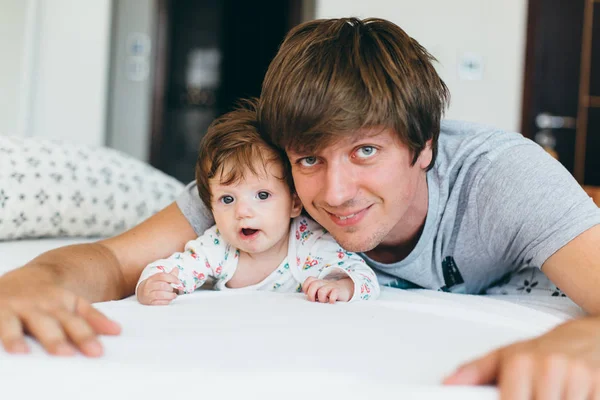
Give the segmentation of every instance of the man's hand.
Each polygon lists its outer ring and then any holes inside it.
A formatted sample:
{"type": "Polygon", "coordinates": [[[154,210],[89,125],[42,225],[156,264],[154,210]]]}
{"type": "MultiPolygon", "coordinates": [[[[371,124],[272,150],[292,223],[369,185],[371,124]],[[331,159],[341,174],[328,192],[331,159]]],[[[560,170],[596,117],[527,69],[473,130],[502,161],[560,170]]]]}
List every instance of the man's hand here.
{"type": "Polygon", "coordinates": [[[16,282],[0,279],[0,341],[7,352],[12,353],[28,353],[30,350],[24,338],[25,332],[39,341],[46,351],[54,355],[67,356],[76,354],[77,349],[86,356],[96,357],[102,355],[103,349],[97,338],[98,334],[116,335],[120,333],[120,326],[92,307],[89,302],[69,291],[47,284],[29,284],[27,290],[10,290],[16,286],[11,284],[16,282]]]}
{"type": "Polygon", "coordinates": [[[354,290],[354,282],[349,278],[344,278],[337,280],[324,280],[310,277],[306,279],[302,285],[302,290],[306,295],[309,301],[334,304],[337,301],[348,301],[352,298],[354,290]]]}
{"type": "Polygon", "coordinates": [[[159,273],[151,276],[140,283],[137,290],[137,298],[140,303],[146,305],[168,305],[172,300],[176,298],[178,294],[171,284],[173,284],[183,289],[182,283],[178,278],[179,268],[173,268],[170,273],[159,273]]]}
{"type": "Polygon", "coordinates": [[[590,317],[567,322],[557,327],[546,334],[534,339],[513,344],[494,351],[483,357],[464,365],[443,381],[445,385],[481,385],[498,384],[501,399],[513,400],[538,399],[600,399],[600,318],[590,317]]]}

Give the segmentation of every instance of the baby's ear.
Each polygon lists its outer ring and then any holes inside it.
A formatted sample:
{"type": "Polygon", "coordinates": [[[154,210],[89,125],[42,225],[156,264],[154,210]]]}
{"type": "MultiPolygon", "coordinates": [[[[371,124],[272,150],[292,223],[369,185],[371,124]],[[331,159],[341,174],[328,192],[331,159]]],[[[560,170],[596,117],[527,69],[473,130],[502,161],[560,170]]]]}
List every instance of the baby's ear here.
{"type": "Polygon", "coordinates": [[[302,205],[301,201],[296,193],[292,193],[292,201],[291,218],[293,218],[297,217],[301,214],[303,206],[302,205]]]}

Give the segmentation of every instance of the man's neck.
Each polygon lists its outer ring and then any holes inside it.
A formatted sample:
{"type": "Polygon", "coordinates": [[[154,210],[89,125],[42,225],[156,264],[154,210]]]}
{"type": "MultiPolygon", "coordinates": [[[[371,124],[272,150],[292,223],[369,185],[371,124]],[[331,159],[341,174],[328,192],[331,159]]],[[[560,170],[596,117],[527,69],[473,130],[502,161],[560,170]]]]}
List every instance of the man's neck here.
{"type": "Polygon", "coordinates": [[[392,264],[403,260],[414,250],[421,236],[423,225],[420,230],[410,240],[393,245],[380,244],[377,247],[370,251],[366,252],[366,255],[375,261],[386,264],[392,264]]]}
{"type": "Polygon", "coordinates": [[[428,212],[429,204],[429,198],[427,180],[423,179],[417,187],[415,193],[412,203],[401,220],[396,225],[379,245],[366,253],[371,259],[379,262],[388,264],[398,262],[406,258],[416,247],[423,232],[428,212]]]}

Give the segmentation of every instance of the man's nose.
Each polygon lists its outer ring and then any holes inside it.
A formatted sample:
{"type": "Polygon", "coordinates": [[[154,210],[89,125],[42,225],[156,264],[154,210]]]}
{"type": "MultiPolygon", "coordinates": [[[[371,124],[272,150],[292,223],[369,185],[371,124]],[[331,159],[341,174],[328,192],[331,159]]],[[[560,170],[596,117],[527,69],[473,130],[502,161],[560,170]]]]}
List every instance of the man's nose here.
{"type": "Polygon", "coordinates": [[[331,207],[337,207],[341,206],[355,198],[358,190],[358,176],[354,173],[349,165],[337,164],[330,164],[327,169],[325,182],[323,182],[324,201],[331,207]]]}

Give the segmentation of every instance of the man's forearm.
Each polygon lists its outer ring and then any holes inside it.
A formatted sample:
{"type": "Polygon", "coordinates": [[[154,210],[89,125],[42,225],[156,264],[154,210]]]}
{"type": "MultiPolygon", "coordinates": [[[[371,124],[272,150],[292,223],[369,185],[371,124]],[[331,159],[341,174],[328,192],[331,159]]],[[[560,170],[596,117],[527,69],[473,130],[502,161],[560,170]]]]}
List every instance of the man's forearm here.
{"type": "Polygon", "coordinates": [[[35,280],[37,284],[46,283],[51,286],[58,286],[68,290],[92,302],[106,301],[123,298],[133,293],[135,282],[126,282],[117,259],[107,247],[99,243],[92,243],[88,244],[74,245],[49,251],[37,257],[21,268],[10,272],[0,277],[0,284],[9,283],[3,286],[3,290],[14,291],[20,293],[31,284],[31,280],[35,280]]]}

